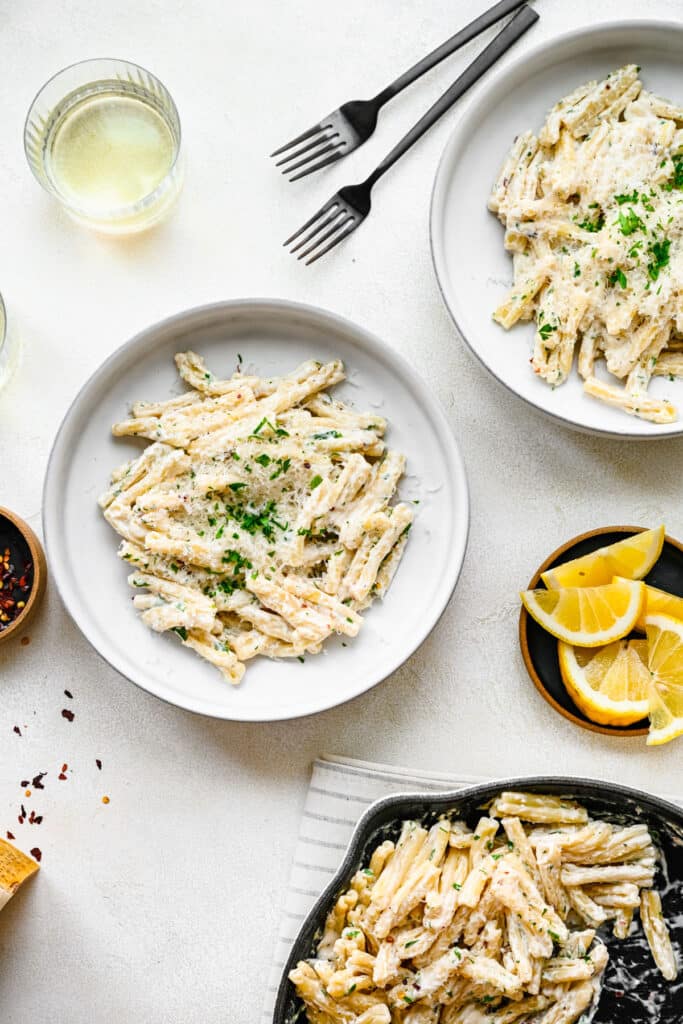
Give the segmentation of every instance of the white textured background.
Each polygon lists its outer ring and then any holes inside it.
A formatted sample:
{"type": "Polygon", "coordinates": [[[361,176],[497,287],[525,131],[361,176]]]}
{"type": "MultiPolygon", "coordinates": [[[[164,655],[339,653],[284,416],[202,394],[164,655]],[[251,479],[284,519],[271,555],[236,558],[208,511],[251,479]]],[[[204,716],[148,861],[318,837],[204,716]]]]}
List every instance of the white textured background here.
{"type": "MultiPolygon", "coordinates": [[[[0,834],[10,827],[23,847],[41,846],[44,870],[0,916],[0,1018],[4,1024],[98,1024],[112,1020],[173,1024],[251,1024],[257,1017],[310,761],[321,750],[470,774],[569,773],[609,778],[664,793],[683,792],[681,745],[647,751],[642,740],[613,741],[573,727],[546,706],[527,679],[516,647],[517,591],[549,549],[579,531],[609,522],[666,523],[670,532],[683,537],[680,472],[683,441],[647,446],[588,439],[548,424],[500,389],[464,352],[438,296],[428,248],[428,202],[436,162],[458,113],[454,110],[378,187],[373,217],[335,257],[306,270],[286,256],[278,243],[339,185],[360,178],[447,85],[478,48],[474,43],[389,107],[372,142],[328,174],[291,187],[274,173],[265,154],[344,99],[371,93],[485,7],[485,0],[289,0],[191,0],[70,0],[0,1],[0,281],[14,332],[23,341],[23,364],[0,402],[0,500],[40,528],[41,486],[50,443],[68,404],[99,361],[140,328],[184,307],[227,297],[272,295],[318,303],[357,320],[396,346],[422,373],[444,405],[464,452],[471,482],[473,523],[465,569],[455,597],[432,637],[394,677],[350,705],[308,720],[269,726],[222,723],[189,716],[141,693],[101,662],[71,624],[53,590],[30,631],[31,645],[11,644],[0,652],[0,834]],[[22,122],[34,93],[48,76],[70,62],[93,56],[123,56],[150,68],[168,85],[180,109],[188,161],[186,186],[177,212],[159,232],[128,243],[102,241],[71,223],[33,181],[23,158],[22,122]],[[42,827],[17,826],[20,779],[47,770],[46,789],[25,802],[45,817],[42,827]],[[72,725],[60,716],[65,686],[74,693],[72,725]],[[74,768],[68,782],[56,781],[62,761],[74,768]]],[[[537,0],[543,19],[521,46],[575,25],[630,16],[683,17],[681,0],[537,0]]]]}

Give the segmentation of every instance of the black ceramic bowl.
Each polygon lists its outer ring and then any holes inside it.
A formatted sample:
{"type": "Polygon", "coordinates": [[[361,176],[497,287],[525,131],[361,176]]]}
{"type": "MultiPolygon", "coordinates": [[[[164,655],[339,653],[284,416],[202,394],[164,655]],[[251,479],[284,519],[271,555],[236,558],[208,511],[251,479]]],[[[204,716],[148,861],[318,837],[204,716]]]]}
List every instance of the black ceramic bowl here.
{"type": "MultiPolygon", "coordinates": [[[[345,889],[356,871],[367,862],[373,849],[385,838],[397,838],[402,820],[413,819],[430,824],[443,813],[450,812],[475,824],[481,808],[504,789],[559,795],[580,801],[593,817],[629,824],[646,823],[665,859],[668,882],[659,868],[654,882],[662,896],[663,909],[679,964],[683,969],[683,809],[656,797],[614,784],[584,779],[535,777],[502,780],[439,795],[421,793],[401,794],[378,800],[368,808],[358,822],[341,866],[304,921],[284,968],[273,1017],[273,1024],[292,1024],[305,1021],[302,1004],[287,976],[298,961],[312,956],[326,917],[339,893],[345,889]]],[[[609,949],[610,957],[599,1005],[593,1020],[596,1024],[615,1024],[618,1020],[633,1024],[681,1024],[683,1017],[683,975],[673,985],[661,977],[642,941],[640,925],[635,934],[624,940],[615,940],[609,931],[601,934],[609,949]],[[629,986],[624,986],[624,977],[630,978],[629,986]]]]}
{"type": "MultiPolygon", "coordinates": [[[[542,696],[556,711],[575,724],[587,729],[604,734],[629,738],[648,734],[647,719],[625,726],[612,726],[600,725],[590,721],[576,705],[564,686],[559,666],[557,640],[529,616],[528,612],[522,607],[519,624],[519,635],[522,654],[529,675],[542,696]]],[[[645,527],[625,526],[609,526],[585,533],[569,541],[550,555],[533,576],[527,589],[545,588],[540,574],[552,568],[643,531],[645,527]]],[[[667,535],[660,558],[645,579],[647,584],[683,598],[683,545],[667,535]]],[[[680,1017],[683,1023],[683,1009],[680,1017]]]]}

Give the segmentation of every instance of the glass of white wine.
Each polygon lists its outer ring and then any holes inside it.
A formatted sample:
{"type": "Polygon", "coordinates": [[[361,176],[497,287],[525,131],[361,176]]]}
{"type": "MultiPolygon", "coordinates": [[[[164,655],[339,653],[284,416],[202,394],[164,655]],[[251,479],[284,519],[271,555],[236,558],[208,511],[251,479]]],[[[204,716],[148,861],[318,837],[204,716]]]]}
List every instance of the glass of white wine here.
{"type": "Polygon", "coordinates": [[[69,214],[83,224],[109,234],[128,234],[149,228],[164,217],[177,198],[182,182],[180,121],[174,101],[163,84],[147,70],[123,60],[99,59],[82,61],[59,72],[44,85],[31,105],[25,125],[24,142],[27,160],[38,182],[60,201],[69,214]]]}

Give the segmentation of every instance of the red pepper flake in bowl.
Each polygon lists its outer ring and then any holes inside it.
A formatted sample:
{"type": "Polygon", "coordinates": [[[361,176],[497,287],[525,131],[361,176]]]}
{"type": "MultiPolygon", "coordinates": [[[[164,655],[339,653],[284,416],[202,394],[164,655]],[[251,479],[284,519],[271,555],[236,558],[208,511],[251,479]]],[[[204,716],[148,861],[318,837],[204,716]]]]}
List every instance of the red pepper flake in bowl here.
{"type": "Polygon", "coordinates": [[[33,565],[28,546],[17,530],[13,530],[11,535],[5,534],[4,543],[0,550],[0,632],[9,627],[25,608],[33,583],[33,565]]]}

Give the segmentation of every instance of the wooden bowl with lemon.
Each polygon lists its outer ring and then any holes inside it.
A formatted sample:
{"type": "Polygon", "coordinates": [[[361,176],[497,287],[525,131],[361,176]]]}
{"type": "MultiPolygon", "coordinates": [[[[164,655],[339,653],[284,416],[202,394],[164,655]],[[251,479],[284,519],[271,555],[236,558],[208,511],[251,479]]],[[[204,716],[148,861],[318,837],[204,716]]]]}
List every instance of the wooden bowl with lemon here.
{"type": "Polygon", "coordinates": [[[625,737],[648,735],[647,745],[661,745],[683,734],[683,545],[665,534],[664,527],[609,526],[582,534],[556,550],[535,573],[527,590],[521,593],[520,644],[527,670],[540,693],[564,717],[583,727],[600,733],[625,737]]]}

